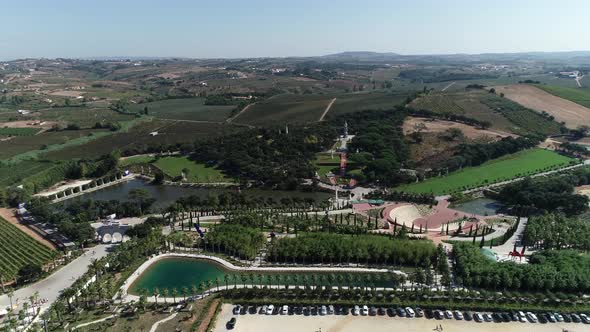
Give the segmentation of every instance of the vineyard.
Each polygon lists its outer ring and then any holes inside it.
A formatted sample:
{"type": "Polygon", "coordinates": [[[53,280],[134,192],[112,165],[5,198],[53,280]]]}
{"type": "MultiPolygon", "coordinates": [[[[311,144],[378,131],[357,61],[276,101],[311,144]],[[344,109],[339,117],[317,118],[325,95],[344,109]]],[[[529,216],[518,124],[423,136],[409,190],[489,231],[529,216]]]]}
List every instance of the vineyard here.
{"type": "Polygon", "coordinates": [[[0,128],[0,136],[32,136],[36,134],[40,130],[37,128],[17,128],[3,127],[5,128],[0,128]]]}
{"type": "Polygon", "coordinates": [[[0,274],[4,280],[14,279],[20,268],[28,264],[35,264],[42,265],[52,260],[55,252],[22,232],[15,226],[0,217],[0,274]]]}

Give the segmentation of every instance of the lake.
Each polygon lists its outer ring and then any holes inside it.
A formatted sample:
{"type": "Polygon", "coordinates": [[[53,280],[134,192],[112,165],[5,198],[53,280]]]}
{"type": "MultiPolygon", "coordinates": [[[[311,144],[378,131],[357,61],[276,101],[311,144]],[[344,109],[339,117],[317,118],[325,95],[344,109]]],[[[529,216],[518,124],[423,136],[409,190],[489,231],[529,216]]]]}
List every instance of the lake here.
{"type": "Polygon", "coordinates": [[[484,216],[488,216],[497,214],[497,211],[503,206],[497,201],[492,199],[486,198],[479,198],[469,201],[465,202],[451,206],[451,208],[462,212],[484,216]]]}

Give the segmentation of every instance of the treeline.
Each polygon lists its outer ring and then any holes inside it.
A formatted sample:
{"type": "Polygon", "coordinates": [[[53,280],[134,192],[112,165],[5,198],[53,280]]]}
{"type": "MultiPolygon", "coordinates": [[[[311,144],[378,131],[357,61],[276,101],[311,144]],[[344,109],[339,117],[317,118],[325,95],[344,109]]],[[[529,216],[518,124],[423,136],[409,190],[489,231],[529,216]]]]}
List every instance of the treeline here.
{"type": "Polygon", "coordinates": [[[529,218],[524,234],[524,238],[528,246],[540,249],[561,249],[565,248],[580,249],[586,251],[590,248],[590,223],[586,220],[578,218],[569,218],[560,214],[546,214],[548,215],[537,216],[529,218]]]}
{"type": "Polygon", "coordinates": [[[251,179],[264,186],[286,189],[293,189],[297,187],[301,178],[311,178],[316,171],[310,162],[315,158],[315,153],[326,150],[333,144],[333,140],[337,133],[333,128],[318,124],[303,126],[290,126],[288,134],[278,128],[259,128],[246,130],[225,136],[221,139],[217,138],[203,142],[196,147],[192,157],[195,161],[217,165],[231,177],[241,179],[251,179]]]}
{"type": "Polygon", "coordinates": [[[586,292],[590,290],[590,256],[581,254],[574,250],[551,250],[534,253],[531,257],[528,264],[518,264],[511,262],[495,262],[484,256],[478,247],[467,243],[458,243],[453,246],[453,256],[457,283],[464,286],[499,290],[524,290],[545,292],[549,291],[576,292],[586,292]]]}
{"type": "Polygon", "coordinates": [[[345,121],[348,123],[350,133],[357,136],[349,143],[348,150],[353,152],[348,158],[360,166],[364,166],[360,180],[366,180],[370,182],[378,182],[383,185],[392,185],[404,182],[408,176],[398,171],[404,162],[409,159],[409,149],[403,134],[402,125],[407,113],[401,106],[393,109],[377,111],[371,110],[346,114],[330,121],[335,128],[341,128],[345,121]]]}
{"type": "Polygon", "coordinates": [[[397,191],[386,192],[379,190],[370,192],[370,193],[364,197],[368,199],[380,199],[388,201],[396,201],[411,202],[420,204],[424,204],[435,205],[436,203],[434,195],[430,194],[414,193],[401,192],[397,191]]]}
{"type": "Polygon", "coordinates": [[[407,108],[408,115],[419,117],[423,117],[463,123],[469,125],[475,126],[482,129],[488,129],[492,124],[488,121],[484,121],[469,117],[464,115],[452,113],[444,113],[436,112],[424,109],[407,108]]]}
{"type": "Polygon", "coordinates": [[[265,241],[265,238],[262,232],[254,228],[247,227],[237,224],[222,224],[214,226],[211,231],[206,234],[206,247],[214,250],[218,250],[243,259],[251,260],[255,258],[258,251],[263,245],[265,241]]]}
{"type": "Polygon", "coordinates": [[[458,146],[454,155],[443,163],[442,168],[447,168],[450,172],[464,167],[480,165],[487,161],[534,147],[539,143],[536,139],[521,137],[516,138],[510,137],[505,137],[498,141],[491,143],[465,143],[458,146]]]}
{"type": "Polygon", "coordinates": [[[554,176],[547,178],[529,178],[504,186],[496,198],[505,204],[510,206],[516,210],[522,215],[545,211],[554,212],[561,212],[571,215],[582,213],[588,209],[588,197],[584,195],[579,195],[574,193],[574,186],[585,185],[590,184],[590,168],[581,168],[564,175],[554,176]]]}
{"type": "Polygon", "coordinates": [[[287,210],[291,208],[298,209],[308,209],[311,207],[322,207],[327,200],[316,199],[309,197],[283,197],[279,199],[271,196],[266,197],[250,195],[244,192],[236,192],[223,192],[216,195],[212,193],[205,198],[194,195],[187,196],[179,198],[176,203],[184,207],[186,211],[202,209],[226,209],[233,210],[238,208],[241,210],[265,208],[282,208],[287,210]]]}
{"type": "Polygon", "coordinates": [[[268,253],[269,260],[276,262],[295,262],[307,264],[312,263],[351,263],[395,265],[430,266],[436,259],[436,249],[431,241],[399,239],[393,239],[387,236],[375,235],[349,235],[322,233],[311,233],[291,238],[282,238],[274,240],[268,253]]]}
{"type": "Polygon", "coordinates": [[[497,78],[497,75],[479,74],[475,73],[459,72],[447,70],[413,69],[409,70],[404,70],[400,72],[399,76],[403,78],[411,80],[413,82],[430,83],[454,81],[468,80],[497,78]]]}

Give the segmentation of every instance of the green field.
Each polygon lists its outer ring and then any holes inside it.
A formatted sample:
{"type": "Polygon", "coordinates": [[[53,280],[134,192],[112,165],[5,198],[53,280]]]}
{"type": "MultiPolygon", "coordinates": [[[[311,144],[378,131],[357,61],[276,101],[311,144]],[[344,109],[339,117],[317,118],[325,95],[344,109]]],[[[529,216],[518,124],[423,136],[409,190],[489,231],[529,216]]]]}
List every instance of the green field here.
{"type": "Polygon", "coordinates": [[[53,166],[54,164],[50,162],[44,162],[31,160],[27,160],[14,164],[0,164],[0,186],[8,186],[19,183],[24,179],[30,176],[33,176],[53,166]]]}
{"type": "Polygon", "coordinates": [[[4,128],[0,128],[0,136],[32,136],[36,134],[40,130],[37,128],[10,128],[6,127],[4,128]]]}
{"type": "Polygon", "coordinates": [[[394,190],[419,193],[431,193],[437,195],[450,193],[464,190],[510,179],[534,174],[549,170],[556,167],[570,164],[574,159],[563,156],[551,151],[536,148],[523,151],[496,159],[487,162],[477,167],[469,167],[446,176],[442,177],[432,178],[425,181],[396,187],[394,190]]]}
{"type": "Polygon", "coordinates": [[[143,164],[148,164],[154,161],[155,159],[154,157],[146,155],[139,155],[135,156],[127,157],[125,158],[120,160],[119,165],[119,166],[124,167],[132,165],[143,164]]]}
{"type": "Polygon", "coordinates": [[[577,88],[571,88],[558,86],[542,85],[534,85],[537,87],[549,93],[554,95],[571,101],[583,106],[590,108],[590,90],[577,88]]]}
{"type": "Polygon", "coordinates": [[[208,167],[205,165],[196,163],[190,160],[186,157],[166,157],[155,160],[154,165],[164,172],[168,177],[173,178],[181,176],[182,170],[186,168],[188,171],[187,182],[198,183],[225,182],[234,182],[231,178],[226,177],[219,169],[212,167],[208,167]]]}
{"type": "Polygon", "coordinates": [[[112,123],[131,120],[135,117],[133,115],[123,114],[113,111],[107,108],[79,107],[67,107],[63,108],[53,108],[41,110],[39,113],[39,119],[49,121],[53,121],[65,123],[73,123],[77,124],[82,128],[88,128],[94,126],[97,122],[108,123],[112,123]]]}
{"type": "Polygon", "coordinates": [[[408,96],[408,93],[395,93],[373,92],[365,93],[345,94],[334,96],[337,98],[335,102],[328,113],[328,118],[342,114],[366,110],[385,110],[394,108],[396,106],[403,104],[408,96]]]}
{"type": "Polygon", "coordinates": [[[188,120],[199,121],[223,121],[227,119],[232,111],[235,107],[234,105],[220,106],[204,105],[204,98],[184,98],[180,99],[170,99],[157,101],[148,103],[130,105],[129,110],[133,112],[141,112],[147,106],[149,115],[159,118],[168,119],[188,120]]]}
{"type": "Polygon", "coordinates": [[[257,103],[250,107],[244,112],[234,119],[234,123],[241,123],[253,125],[263,126],[297,122],[298,123],[318,121],[326,108],[332,99],[330,96],[318,95],[297,95],[286,94],[282,95],[278,95],[257,103]]]}
{"type": "Polygon", "coordinates": [[[54,251],[25,234],[15,226],[0,217],[0,273],[5,281],[13,279],[20,268],[27,264],[34,264],[43,265],[52,260],[54,251]]]}

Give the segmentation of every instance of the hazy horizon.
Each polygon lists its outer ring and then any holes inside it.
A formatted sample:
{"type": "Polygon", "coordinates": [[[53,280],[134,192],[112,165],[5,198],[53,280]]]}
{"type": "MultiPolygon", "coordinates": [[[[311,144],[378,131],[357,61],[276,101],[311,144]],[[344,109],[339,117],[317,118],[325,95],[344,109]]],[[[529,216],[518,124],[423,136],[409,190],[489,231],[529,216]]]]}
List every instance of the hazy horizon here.
{"type": "Polygon", "coordinates": [[[344,0],[335,5],[304,0],[294,3],[265,0],[256,0],[246,3],[233,0],[221,0],[214,3],[176,0],[163,3],[156,1],[106,1],[87,3],[66,0],[49,3],[39,0],[31,0],[6,4],[0,16],[5,28],[0,35],[0,59],[45,58],[161,57],[208,58],[306,57],[358,51],[389,52],[407,55],[433,55],[580,51],[590,45],[590,37],[583,31],[590,31],[587,15],[590,11],[590,1],[574,0],[557,3],[550,0],[524,0],[516,3],[506,0],[478,4],[465,0],[453,0],[442,3],[434,0],[404,1],[369,0],[361,3],[350,0],[344,0]]]}

